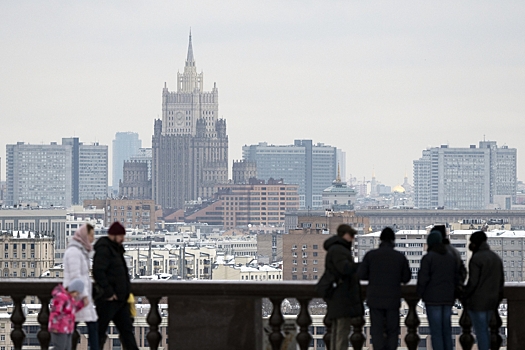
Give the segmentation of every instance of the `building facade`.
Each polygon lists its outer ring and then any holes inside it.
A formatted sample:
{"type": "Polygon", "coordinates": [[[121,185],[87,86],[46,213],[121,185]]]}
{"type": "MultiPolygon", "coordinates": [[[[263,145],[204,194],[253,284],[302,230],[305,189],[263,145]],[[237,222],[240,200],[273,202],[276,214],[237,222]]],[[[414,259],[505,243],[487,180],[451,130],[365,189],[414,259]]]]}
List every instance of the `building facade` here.
{"type": "Polygon", "coordinates": [[[117,132],[112,143],[112,188],[117,189],[119,185],[119,181],[123,179],[123,168],[124,162],[130,160],[131,157],[137,155],[142,145],[142,142],[139,138],[139,134],[134,132],[117,132]]]}
{"type": "Polygon", "coordinates": [[[80,143],[78,138],[63,138],[61,146],[54,142],[48,145],[33,145],[19,142],[15,145],[6,145],[7,159],[7,191],[6,206],[24,205],[48,207],[68,207],[72,205],[82,203],[83,199],[107,198],[108,164],[108,147],[97,143],[89,144],[80,143]]]}
{"type": "Polygon", "coordinates": [[[42,236],[49,236],[54,238],[55,257],[55,261],[61,261],[63,253],[67,245],[66,228],[67,214],[66,210],[60,209],[2,209],[0,212],[0,230],[7,231],[28,231],[33,232],[42,236]]]}
{"type": "Polygon", "coordinates": [[[84,207],[88,208],[105,209],[105,215],[104,222],[109,226],[114,222],[118,221],[126,228],[131,229],[154,230],[156,218],[155,213],[155,204],[153,200],[114,199],[106,199],[102,200],[84,200],[84,207]]]}
{"type": "Polygon", "coordinates": [[[43,272],[54,266],[54,258],[55,254],[53,237],[29,231],[3,231],[2,229],[0,238],[1,242],[0,251],[0,256],[2,257],[1,268],[1,278],[16,277],[26,278],[29,277],[40,277],[43,272]]]}
{"type": "Polygon", "coordinates": [[[269,145],[265,142],[255,145],[243,146],[243,159],[256,163],[258,178],[282,178],[286,183],[299,185],[300,208],[322,208],[322,192],[331,185],[337,174],[338,163],[344,173],[345,153],[335,147],[325,145],[321,143],[313,144],[311,140],[295,140],[293,145],[269,145]]]}
{"type": "Polygon", "coordinates": [[[281,180],[277,180],[269,179],[268,181],[252,179],[249,184],[226,184],[217,186],[216,200],[203,208],[187,215],[184,221],[191,222],[206,222],[210,224],[221,225],[226,229],[240,227],[248,227],[248,225],[254,225],[283,226],[286,212],[297,210],[299,206],[298,186],[286,184],[281,180]]]}
{"type": "Polygon", "coordinates": [[[424,209],[438,208],[461,209],[487,209],[491,208],[504,209],[510,209],[515,200],[517,185],[517,152],[515,148],[510,148],[506,146],[498,147],[495,141],[479,141],[479,147],[472,145],[468,148],[450,148],[445,145],[424,150],[421,158],[414,161],[414,206],[424,209]]]}
{"type": "Polygon", "coordinates": [[[232,177],[234,184],[245,184],[249,183],[250,179],[257,179],[257,166],[255,162],[244,160],[240,161],[234,161],[232,169],[232,177]]]}
{"type": "Polygon", "coordinates": [[[184,72],[178,73],[177,82],[177,91],[169,91],[166,83],[162,93],[162,120],[156,120],[152,142],[152,152],[153,158],[152,171],[154,200],[164,208],[182,209],[186,201],[212,197],[217,184],[226,183],[228,179],[228,138],[226,132],[226,121],[218,117],[218,90],[215,84],[211,92],[203,92],[203,73],[197,73],[190,34],[189,47],[184,72]]]}
{"type": "Polygon", "coordinates": [[[148,177],[148,165],[146,162],[132,161],[125,161],[123,168],[123,179],[119,181],[119,198],[136,199],[152,199],[151,189],[151,181],[148,177]]]}
{"type": "Polygon", "coordinates": [[[332,236],[326,233],[328,232],[321,229],[315,229],[306,228],[302,229],[289,230],[289,234],[283,235],[283,280],[318,280],[324,272],[324,268],[326,252],[323,247],[324,241],[332,236]]]}

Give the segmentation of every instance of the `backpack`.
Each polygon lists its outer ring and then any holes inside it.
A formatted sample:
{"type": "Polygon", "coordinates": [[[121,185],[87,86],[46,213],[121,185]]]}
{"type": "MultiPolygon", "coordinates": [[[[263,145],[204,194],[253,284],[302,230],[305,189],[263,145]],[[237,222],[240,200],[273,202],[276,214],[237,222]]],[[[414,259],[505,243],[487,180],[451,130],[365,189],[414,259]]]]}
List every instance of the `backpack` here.
{"type": "Polygon", "coordinates": [[[341,282],[342,282],[340,278],[331,272],[330,270],[326,269],[322,276],[317,283],[315,288],[318,295],[325,300],[331,299],[335,290],[341,282]]]}

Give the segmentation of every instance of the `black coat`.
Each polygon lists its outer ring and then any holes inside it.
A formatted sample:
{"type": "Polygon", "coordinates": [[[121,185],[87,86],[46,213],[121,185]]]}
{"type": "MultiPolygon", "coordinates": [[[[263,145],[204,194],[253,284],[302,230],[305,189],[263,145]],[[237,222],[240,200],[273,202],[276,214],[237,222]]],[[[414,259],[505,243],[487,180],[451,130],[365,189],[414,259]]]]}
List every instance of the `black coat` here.
{"type": "Polygon", "coordinates": [[[478,311],[486,311],[495,310],[498,306],[503,297],[504,277],[504,271],[501,259],[497,254],[490,250],[489,245],[484,241],[480,246],[479,250],[472,255],[469,264],[469,278],[465,288],[464,299],[466,299],[467,306],[469,310],[478,311]]]}
{"type": "Polygon", "coordinates": [[[459,283],[459,267],[456,256],[452,253],[442,244],[436,244],[422,259],[420,269],[418,273],[417,290],[418,294],[427,305],[453,305],[455,300],[454,292],[456,287],[459,283]]]}
{"type": "Polygon", "coordinates": [[[371,250],[365,256],[359,267],[358,274],[360,279],[369,281],[367,289],[367,304],[370,308],[389,309],[400,307],[401,293],[401,283],[406,283],[410,281],[411,277],[411,272],[409,266],[408,261],[401,252],[394,250],[394,244],[389,242],[382,242],[378,249],[371,250]]]}
{"type": "Polygon", "coordinates": [[[341,282],[335,290],[332,297],[327,302],[327,318],[332,319],[362,316],[364,313],[364,309],[360,295],[360,285],[356,273],[357,269],[357,265],[354,261],[351,250],[351,243],[338,236],[335,236],[328,239],[324,242],[324,249],[327,250],[325,264],[325,268],[341,279],[341,282]]]}
{"type": "Polygon", "coordinates": [[[130,280],[127,266],[124,257],[124,249],[121,244],[112,241],[107,237],[101,237],[96,243],[94,247],[95,251],[93,262],[93,276],[96,283],[104,290],[103,299],[110,298],[114,293],[119,301],[127,301],[130,291],[130,280]]]}

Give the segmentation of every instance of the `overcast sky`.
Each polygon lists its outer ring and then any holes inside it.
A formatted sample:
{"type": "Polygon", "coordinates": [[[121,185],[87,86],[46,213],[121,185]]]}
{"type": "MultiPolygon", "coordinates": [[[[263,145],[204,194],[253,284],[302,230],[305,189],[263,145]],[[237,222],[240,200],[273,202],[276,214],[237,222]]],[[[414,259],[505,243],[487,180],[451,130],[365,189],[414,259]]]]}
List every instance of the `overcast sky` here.
{"type": "Polygon", "coordinates": [[[448,144],[452,147],[467,147],[485,138],[518,149],[518,177],[523,178],[525,170],[525,1],[197,1],[0,1],[0,145],[2,161],[2,179],[5,180],[5,145],[18,142],[45,143],[76,135],[83,141],[110,145],[117,131],[138,131],[145,147],[150,146],[154,119],[161,116],[161,92],[165,81],[171,90],[176,87],[176,73],[183,70],[191,26],[197,70],[204,72],[204,87],[208,92],[216,81],[219,91],[219,114],[227,120],[230,160],[241,158],[243,145],[265,141],[275,144],[290,144],[295,139],[311,139],[343,149],[347,154],[347,177],[370,178],[374,168],[377,180],[392,186],[402,183],[405,169],[412,179],[412,163],[426,147],[448,144]]]}

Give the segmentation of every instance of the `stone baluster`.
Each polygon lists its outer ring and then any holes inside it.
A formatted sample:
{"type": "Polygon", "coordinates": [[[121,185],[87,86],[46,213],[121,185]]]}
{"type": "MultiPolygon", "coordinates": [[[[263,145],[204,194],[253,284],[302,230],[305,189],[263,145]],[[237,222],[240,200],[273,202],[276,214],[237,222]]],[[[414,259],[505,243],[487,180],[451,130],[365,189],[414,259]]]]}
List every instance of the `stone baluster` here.
{"type": "Polygon", "coordinates": [[[405,342],[409,350],[417,350],[419,344],[420,338],[418,334],[418,329],[420,322],[416,311],[416,307],[420,297],[414,296],[408,296],[404,298],[409,307],[408,315],[406,316],[405,323],[407,327],[407,333],[405,337],[405,342]]]}
{"type": "Polygon", "coordinates": [[[146,296],[150,304],[150,310],[147,316],[147,322],[149,326],[149,331],[146,337],[148,341],[150,349],[154,350],[158,349],[162,336],[159,330],[159,326],[162,320],[162,319],[158,310],[158,306],[161,296],[146,296]]]}
{"type": "Polygon", "coordinates": [[[360,316],[359,317],[355,317],[351,319],[351,324],[353,328],[353,331],[351,336],[350,339],[353,349],[357,350],[361,350],[365,341],[365,337],[363,333],[363,327],[365,323],[364,317],[360,316]]]}
{"type": "Polygon", "coordinates": [[[41,303],[41,308],[37,320],[40,325],[40,329],[37,334],[37,338],[40,344],[40,348],[43,350],[48,350],[50,341],[50,332],[48,331],[49,309],[49,303],[51,298],[50,295],[45,294],[43,295],[39,295],[38,297],[41,303]]]}
{"type": "Polygon", "coordinates": [[[474,342],[474,338],[471,332],[472,324],[470,317],[467,310],[463,304],[463,309],[462,314],[460,318],[459,323],[462,329],[462,334],[459,339],[461,345],[463,350],[471,350],[473,346],[474,342]]]}
{"type": "Polygon", "coordinates": [[[493,314],[489,323],[491,336],[490,339],[491,343],[490,348],[492,350],[496,350],[500,349],[502,342],[502,338],[499,331],[502,325],[502,321],[497,308],[493,314]]]}
{"type": "Polygon", "coordinates": [[[272,330],[272,331],[268,336],[268,338],[273,350],[280,350],[284,337],[283,332],[282,334],[281,328],[284,323],[284,318],[281,311],[281,304],[284,298],[270,298],[271,303],[272,301],[273,308],[271,316],[269,320],[269,324],[272,330]]]}
{"type": "Polygon", "coordinates": [[[323,322],[326,328],[325,333],[323,336],[323,340],[326,345],[326,349],[330,349],[331,340],[331,336],[332,320],[328,319],[325,314],[325,317],[323,318],[323,322]]]}
{"type": "Polygon", "coordinates": [[[14,326],[14,328],[11,333],[11,339],[14,345],[14,350],[21,350],[23,342],[25,338],[25,333],[22,328],[24,323],[26,319],[23,312],[22,307],[22,302],[26,295],[11,295],[14,305],[14,309],[10,319],[14,326]]]}
{"type": "Polygon", "coordinates": [[[307,350],[309,346],[312,336],[309,334],[308,329],[312,321],[309,313],[308,306],[311,298],[300,298],[298,300],[300,304],[300,312],[297,318],[297,325],[299,326],[300,330],[299,334],[296,336],[297,342],[301,350],[307,350]]]}

